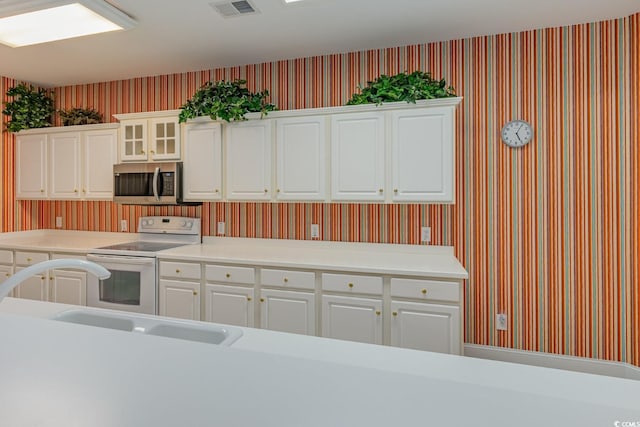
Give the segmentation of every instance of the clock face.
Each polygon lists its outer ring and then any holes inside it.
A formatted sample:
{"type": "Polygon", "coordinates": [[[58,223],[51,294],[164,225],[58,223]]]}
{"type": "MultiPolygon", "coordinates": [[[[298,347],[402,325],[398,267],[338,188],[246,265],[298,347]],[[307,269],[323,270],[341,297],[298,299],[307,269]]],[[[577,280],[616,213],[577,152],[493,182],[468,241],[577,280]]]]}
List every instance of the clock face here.
{"type": "Polygon", "coordinates": [[[511,120],[502,128],[501,136],[504,143],[511,147],[522,147],[531,141],[533,134],[532,126],[527,122],[523,120],[511,120]]]}

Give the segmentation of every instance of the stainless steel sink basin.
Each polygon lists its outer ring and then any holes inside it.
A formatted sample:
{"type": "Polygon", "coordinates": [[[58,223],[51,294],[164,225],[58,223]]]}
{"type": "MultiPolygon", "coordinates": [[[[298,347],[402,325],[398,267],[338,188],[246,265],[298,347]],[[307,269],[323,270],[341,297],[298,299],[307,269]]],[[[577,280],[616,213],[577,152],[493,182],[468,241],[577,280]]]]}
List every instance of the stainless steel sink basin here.
{"type": "Polygon", "coordinates": [[[77,309],[71,309],[60,313],[51,318],[54,320],[90,326],[171,338],[226,346],[230,346],[234,342],[241,337],[242,333],[240,329],[230,326],[184,321],[140,314],[116,313],[95,310],[77,309]]]}

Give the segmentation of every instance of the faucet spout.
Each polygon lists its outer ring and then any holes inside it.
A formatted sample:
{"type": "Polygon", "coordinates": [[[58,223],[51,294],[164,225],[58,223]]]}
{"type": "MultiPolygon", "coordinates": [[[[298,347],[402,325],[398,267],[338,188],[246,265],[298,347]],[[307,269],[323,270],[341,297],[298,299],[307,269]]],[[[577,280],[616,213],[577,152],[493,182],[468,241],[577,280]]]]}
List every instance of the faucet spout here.
{"type": "Polygon", "coordinates": [[[63,268],[68,268],[84,270],[93,274],[101,280],[109,278],[111,274],[106,268],[90,261],[74,259],[57,259],[55,260],[50,260],[38,263],[21,270],[5,281],[0,286],[0,302],[8,295],[11,290],[28,278],[36,274],[42,273],[50,269],[63,268]]]}

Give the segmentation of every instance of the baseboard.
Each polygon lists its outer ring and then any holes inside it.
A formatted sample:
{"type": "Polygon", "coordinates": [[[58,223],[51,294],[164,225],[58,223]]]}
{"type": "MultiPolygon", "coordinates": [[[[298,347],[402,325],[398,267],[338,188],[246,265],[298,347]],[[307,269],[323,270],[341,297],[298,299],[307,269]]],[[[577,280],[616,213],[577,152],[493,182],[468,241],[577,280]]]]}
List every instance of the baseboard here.
{"type": "Polygon", "coordinates": [[[546,367],[615,377],[636,380],[640,381],[640,368],[626,363],[601,360],[554,354],[520,350],[482,345],[470,344],[464,344],[464,356],[500,361],[546,367]]]}

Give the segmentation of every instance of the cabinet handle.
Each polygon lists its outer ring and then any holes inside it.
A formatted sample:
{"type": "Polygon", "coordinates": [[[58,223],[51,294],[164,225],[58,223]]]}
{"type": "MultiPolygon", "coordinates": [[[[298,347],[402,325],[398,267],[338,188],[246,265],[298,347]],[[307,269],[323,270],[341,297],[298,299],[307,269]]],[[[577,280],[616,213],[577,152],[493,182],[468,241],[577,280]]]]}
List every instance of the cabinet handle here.
{"type": "Polygon", "coordinates": [[[152,154],[155,154],[155,151],[154,150],[150,150],[151,155],[152,154]]]}
{"type": "Polygon", "coordinates": [[[352,283],[348,283],[348,287],[351,288],[355,287],[354,286],[354,284],[352,283]]]}
{"type": "Polygon", "coordinates": [[[176,273],[180,273],[180,269],[176,269],[175,271],[176,273]]]}
{"type": "Polygon", "coordinates": [[[44,281],[45,279],[44,275],[43,277],[42,275],[41,280],[44,281]]]}
{"type": "Polygon", "coordinates": [[[196,296],[198,295],[198,292],[197,291],[193,291],[193,295],[196,296]]]}
{"type": "Polygon", "coordinates": [[[394,189],[394,193],[398,193],[398,189],[394,189]]]}
{"type": "Polygon", "coordinates": [[[393,313],[392,311],[392,314],[394,317],[398,315],[398,313],[394,311],[393,313]]]}
{"type": "Polygon", "coordinates": [[[268,193],[268,189],[266,189],[265,188],[264,193],[268,193]]]}
{"type": "Polygon", "coordinates": [[[230,278],[231,276],[231,274],[230,273],[226,273],[225,277],[226,275],[226,278],[230,278]]]}
{"type": "Polygon", "coordinates": [[[219,189],[215,189],[215,193],[219,193],[219,189]]]}
{"type": "Polygon", "coordinates": [[[281,190],[279,188],[276,190],[278,194],[279,192],[280,194],[281,190]]]}
{"type": "Polygon", "coordinates": [[[422,289],[421,292],[424,296],[425,295],[427,294],[427,289],[422,289]]]}
{"type": "Polygon", "coordinates": [[[27,262],[31,262],[33,260],[31,258],[27,258],[27,262]]]}
{"type": "Polygon", "coordinates": [[[78,193],[78,190],[76,189],[74,189],[74,193],[78,193]]]}
{"type": "Polygon", "coordinates": [[[260,298],[260,302],[264,302],[266,300],[264,298],[260,298]]]}
{"type": "Polygon", "coordinates": [[[82,190],[83,193],[86,193],[86,189],[84,187],[82,190]]]}
{"type": "Polygon", "coordinates": [[[145,151],[143,150],[141,150],[141,154],[145,154],[145,151]]]}
{"type": "Polygon", "coordinates": [[[381,188],[377,191],[379,191],[379,193],[383,193],[383,189],[381,188]]]}
{"type": "Polygon", "coordinates": [[[41,189],[40,192],[43,193],[44,193],[44,189],[41,189]]]}
{"type": "Polygon", "coordinates": [[[378,310],[374,313],[378,316],[382,315],[381,314],[381,311],[378,310]]]}
{"type": "Polygon", "coordinates": [[[247,301],[251,301],[253,299],[251,297],[247,297],[247,301]]]}
{"type": "Polygon", "coordinates": [[[7,277],[10,277],[10,274],[9,273],[5,273],[6,278],[7,277]]]}
{"type": "Polygon", "coordinates": [[[49,277],[49,280],[52,281],[54,280],[54,277],[50,276],[52,277],[49,277]]]}
{"type": "Polygon", "coordinates": [[[284,283],[288,283],[288,279],[286,276],[283,280],[284,283]]]}

